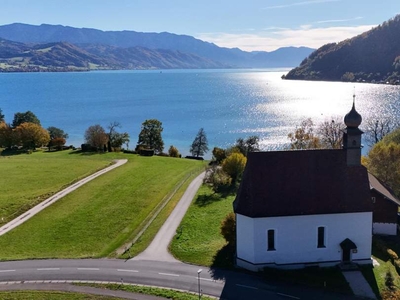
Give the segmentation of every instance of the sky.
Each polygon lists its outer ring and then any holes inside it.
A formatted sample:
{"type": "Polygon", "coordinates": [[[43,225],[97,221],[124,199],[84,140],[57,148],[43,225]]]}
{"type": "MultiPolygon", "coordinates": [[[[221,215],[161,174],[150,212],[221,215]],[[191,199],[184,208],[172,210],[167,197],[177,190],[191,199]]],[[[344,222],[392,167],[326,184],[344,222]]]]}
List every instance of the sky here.
{"type": "Polygon", "coordinates": [[[400,13],[400,0],[248,0],[244,1],[232,0],[74,0],[0,0],[0,25],[15,23],[23,23],[35,25],[49,24],[100,29],[106,31],[132,30],[142,32],[167,32],[192,36],[222,47],[237,48],[247,51],[273,51],[280,47],[295,46],[303,46],[317,48],[327,43],[338,42],[366,31],[376,26],[400,13]]]}

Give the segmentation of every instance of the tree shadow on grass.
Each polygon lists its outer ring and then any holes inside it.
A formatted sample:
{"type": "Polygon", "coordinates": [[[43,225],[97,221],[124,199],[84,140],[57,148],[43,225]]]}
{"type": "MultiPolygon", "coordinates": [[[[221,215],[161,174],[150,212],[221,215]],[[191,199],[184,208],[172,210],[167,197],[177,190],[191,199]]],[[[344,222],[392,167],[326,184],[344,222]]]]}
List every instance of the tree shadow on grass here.
{"type": "Polygon", "coordinates": [[[204,207],[214,202],[220,201],[224,199],[218,194],[200,194],[202,195],[198,195],[195,201],[195,205],[199,206],[200,207],[204,207]]]}
{"type": "Polygon", "coordinates": [[[229,244],[227,244],[220,249],[219,249],[213,258],[213,261],[210,267],[212,277],[216,280],[220,280],[225,279],[227,271],[228,270],[233,270],[234,268],[235,247],[229,244]]]}

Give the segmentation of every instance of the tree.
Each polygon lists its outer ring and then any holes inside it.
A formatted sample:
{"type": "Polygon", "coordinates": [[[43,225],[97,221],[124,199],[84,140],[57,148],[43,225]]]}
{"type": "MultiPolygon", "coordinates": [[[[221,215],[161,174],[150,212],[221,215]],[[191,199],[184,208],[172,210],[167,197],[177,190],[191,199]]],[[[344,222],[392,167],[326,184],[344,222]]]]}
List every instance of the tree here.
{"type": "Polygon", "coordinates": [[[108,137],[108,141],[107,145],[109,153],[110,152],[112,152],[112,146],[111,144],[113,139],[113,135],[116,133],[115,128],[120,128],[121,126],[119,122],[115,121],[111,123],[110,123],[108,127],[107,127],[109,130],[108,137]]]}
{"type": "Polygon", "coordinates": [[[85,135],[85,139],[86,143],[91,145],[93,147],[97,148],[98,151],[103,149],[104,145],[106,145],[108,140],[108,137],[103,127],[97,124],[92,126],[91,126],[86,130],[85,135]]]}
{"type": "Polygon", "coordinates": [[[208,143],[207,139],[206,134],[203,128],[200,128],[191,146],[190,151],[192,154],[192,155],[197,157],[202,156],[208,151],[208,143]]]}
{"type": "Polygon", "coordinates": [[[61,138],[55,137],[57,138],[50,139],[48,146],[50,152],[50,149],[54,147],[58,150],[62,150],[62,149],[66,142],[66,140],[65,138],[61,138]]]}
{"type": "Polygon", "coordinates": [[[168,151],[168,155],[171,157],[179,157],[180,154],[179,153],[178,149],[172,145],[171,145],[168,151]]]}
{"type": "Polygon", "coordinates": [[[48,131],[51,139],[60,138],[68,139],[68,134],[63,131],[64,130],[52,126],[47,128],[48,131]]]}
{"type": "Polygon", "coordinates": [[[387,144],[381,141],[374,145],[371,149],[368,155],[367,166],[369,171],[386,184],[393,189],[396,195],[400,195],[400,144],[398,144],[391,142],[387,144]]]}
{"type": "Polygon", "coordinates": [[[138,146],[142,146],[146,147],[150,149],[154,149],[156,153],[161,153],[164,147],[164,143],[162,139],[161,134],[163,130],[162,123],[158,120],[154,119],[145,120],[142,124],[141,131],[139,135],[138,142],[138,146]]]}
{"type": "Polygon", "coordinates": [[[391,142],[398,144],[400,144],[400,128],[397,128],[383,137],[382,140],[383,143],[387,144],[391,142]]]}
{"type": "Polygon", "coordinates": [[[68,137],[68,134],[63,131],[63,130],[56,127],[50,126],[52,127],[48,127],[47,130],[48,131],[50,136],[50,140],[48,146],[50,148],[54,147],[58,149],[56,150],[61,150],[62,148],[65,144],[68,137]]]}
{"type": "Polygon", "coordinates": [[[4,122],[0,122],[0,147],[10,148],[15,145],[18,144],[18,140],[17,135],[14,129],[10,126],[4,122]]]}
{"type": "Polygon", "coordinates": [[[242,174],[244,170],[247,160],[247,158],[241,153],[233,153],[225,159],[222,163],[222,167],[223,171],[227,173],[232,179],[232,184],[235,184],[242,174]]]}
{"type": "Polygon", "coordinates": [[[28,112],[22,113],[19,112],[14,114],[14,118],[12,123],[12,127],[15,128],[22,124],[23,123],[33,123],[39,125],[40,125],[40,122],[36,115],[32,112],[30,111],[26,111],[28,112]]]}
{"type": "Polygon", "coordinates": [[[130,137],[128,133],[119,133],[114,129],[118,128],[116,127],[121,128],[121,126],[119,122],[113,121],[115,122],[110,123],[108,127],[107,128],[109,129],[108,136],[107,148],[109,152],[111,152],[116,149],[120,149],[124,143],[128,144],[130,140],[130,137]]]}
{"type": "Polygon", "coordinates": [[[111,135],[111,139],[110,144],[112,150],[119,149],[121,148],[123,144],[125,144],[129,143],[130,139],[130,137],[128,133],[121,133],[115,132],[111,135]]]}
{"type": "Polygon", "coordinates": [[[233,146],[235,147],[245,156],[247,156],[248,152],[253,152],[260,151],[259,144],[259,137],[257,136],[251,136],[245,139],[241,138],[240,138],[236,140],[236,144],[233,146]]]}
{"type": "Polygon", "coordinates": [[[29,149],[36,149],[36,147],[40,147],[44,145],[48,145],[50,140],[50,136],[47,130],[43,128],[39,125],[35,123],[26,122],[19,125],[15,130],[17,132],[20,142],[24,148],[29,149]]]}
{"type": "Polygon", "coordinates": [[[381,117],[383,118],[375,119],[369,119],[366,121],[365,138],[369,146],[372,146],[380,141],[387,135],[395,129],[400,124],[394,120],[390,118],[389,118],[381,117]]]}
{"type": "Polygon", "coordinates": [[[289,133],[288,137],[290,140],[290,149],[313,149],[321,147],[320,139],[314,134],[314,124],[310,118],[302,121],[299,127],[296,127],[295,133],[289,133]]]}
{"type": "Polygon", "coordinates": [[[334,117],[329,121],[325,121],[318,125],[317,131],[320,141],[322,148],[337,149],[342,148],[343,140],[343,130],[345,129],[345,125],[338,117],[334,117]]]}
{"type": "Polygon", "coordinates": [[[0,107],[0,123],[5,121],[4,117],[5,119],[5,115],[2,113],[2,109],[0,107]]]}
{"type": "Polygon", "coordinates": [[[219,164],[226,158],[226,151],[224,149],[216,147],[214,147],[212,151],[213,156],[215,161],[219,164]]]}

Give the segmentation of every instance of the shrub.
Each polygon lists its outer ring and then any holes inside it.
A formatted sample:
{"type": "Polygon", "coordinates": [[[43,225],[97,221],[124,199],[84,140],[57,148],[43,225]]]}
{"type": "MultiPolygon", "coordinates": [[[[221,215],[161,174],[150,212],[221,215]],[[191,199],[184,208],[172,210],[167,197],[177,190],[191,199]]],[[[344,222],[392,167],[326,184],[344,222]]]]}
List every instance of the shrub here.
{"type": "Polygon", "coordinates": [[[387,248],[387,253],[389,256],[393,264],[394,264],[394,261],[398,260],[398,256],[397,253],[392,250],[393,249],[387,248]]]}
{"type": "Polygon", "coordinates": [[[236,183],[236,182],[241,176],[244,170],[247,160],[245,156],[243,154],[239,153],[233,153],[227,157],[222,163],[222,168],[226,174],[227,173],[232,179],[232,184],[236,183]]]}
{"type": "Polygon", "coordinates": [[[220,231],[222,235],[229,245],[234,246],[236,243],[236,218],[235,213],[231,212],[225,217],[221,224],[220,231]]]}
{"type": "Polygon", "coordinates": [[[396,271],[398,274],[399,276],[400,274],[400,261],[399,259],[395,259],[397,260],[394,260],[393,264],[395,267],[396,271]]]}
{"type": "Polygon", "coordinates": [[[171,145],[168,151],[168,155],[171,157],[178,157],[180,156],[179,152],[177,148],[171,145]]]}
{"type": "Polygon", "coordinates": [[[186,159],[191,159],[200,160],[204,160],[204,158],[203,157],[189,156],[185,156],[186,159]]]}
{"type": "Polygon", "coordinates": [[[142,156],[153,156],[155,152],[154,149],[141,149],[139,153],[142,156]]]}
{"type": "Polygon", "coordinates": [[[212,151],[213,156],[218,165],[219,164],[226,158],[226,151],[224,149],[216,147],[214,147],[214,149],[212,151]]]}
{"type": "Polygon", "coordinates": [[[213,190],[215,193],[224,192],[229,192],[231,185],[232,181],[230,176],[227,174],[220,168],[214,165],[206,169],[206,174],[204,179],[204,183],[210,185],[213,190]]]}

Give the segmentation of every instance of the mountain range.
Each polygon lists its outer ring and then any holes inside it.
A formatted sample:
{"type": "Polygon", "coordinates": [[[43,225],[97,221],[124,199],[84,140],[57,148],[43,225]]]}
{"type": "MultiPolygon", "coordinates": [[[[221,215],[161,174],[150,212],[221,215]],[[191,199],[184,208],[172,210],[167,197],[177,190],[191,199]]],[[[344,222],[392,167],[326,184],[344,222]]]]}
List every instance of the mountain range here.
{"type": "Polygon", "coordinates": [[[131,31],[103,31],[95,29],[43,24],[38,26],[18,23],[0,26],[0,69],[7,70],[21,68],[32,71],[39,70],[98,69],[148,69],[155,68],[159,69],[174,68],[255,68],[292,67],[297,65],[315,49],[304,47],[290,47],[280,48],[271,52],[258,51],[248,52],[235,48],[226,48],[185,35],[179,35],[165,32],[159,33],[147,33],[131,31]]]}
{"type": "Polygon", "coordinates": [[[383,83],[400,84],[400,14],[374,28],[355,37],[343,41],[339,43],[326,44],[309,55],[300,65],[289,72],[284,78],[289,79],[319,80],[340,81],[363,82],[383,83]]]}

